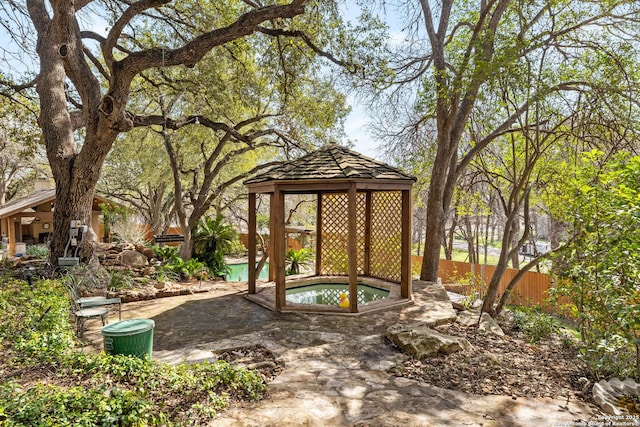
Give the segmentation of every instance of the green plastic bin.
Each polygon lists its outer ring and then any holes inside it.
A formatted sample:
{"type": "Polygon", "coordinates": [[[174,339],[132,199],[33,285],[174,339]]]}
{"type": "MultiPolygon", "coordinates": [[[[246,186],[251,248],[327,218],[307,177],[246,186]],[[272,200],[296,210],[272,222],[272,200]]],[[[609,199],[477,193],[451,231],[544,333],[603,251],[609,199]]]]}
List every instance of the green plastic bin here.
{"type": "Polygon", "coordinates": [[[153,348],[153,333],[155,325],[155,321],[148,319],[131,319],[120,321],[103,327],[102,332],[105,352],[112,355],[117,354],[131,355],[143,358],[147,357],[151,361],[153,348]]]}

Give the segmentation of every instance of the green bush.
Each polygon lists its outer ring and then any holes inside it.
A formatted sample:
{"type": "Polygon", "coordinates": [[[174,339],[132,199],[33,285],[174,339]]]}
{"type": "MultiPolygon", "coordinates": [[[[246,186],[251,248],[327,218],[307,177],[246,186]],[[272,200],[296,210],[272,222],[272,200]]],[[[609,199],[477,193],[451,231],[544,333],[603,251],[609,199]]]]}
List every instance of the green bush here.
{"type": "Polygon", "coordinates": [[[163,265],[153,276],[154,280],[158,282],[181,282],[182,278],[181,274],[173,272],[169,267],[163,265]]]}
{"type": "Polygon", "coordinates": [[[170,262],[163,266],[160,271],[170,278],[177,279],[176,281],[184,280],[192,277],[201,278],[203,274],[208,271],[204,263],[194,258],[187,261],[178,256],[171,259],[170,262]]]}
{"type": "Polygon", "coordinates": [[[74,288],[77,293],[80,294],[87,290],[92,291],[96,289],[106,289],[111,279],[110,273],[103,267],[99,264],[80,264],[63,270],[62,279],[67,286],[74,288]]]}
{"type": "Polygon", "coordinates": [[[287,270],[287,274],[292,275],[301,273],[301,268],[310,266],[313,262],[315,258],[313,251],[307,248],[302,248],[298,250],[291,249],[286,252],[285,257],[286,263],[288,266],[287,270]]]}
{"type": "Polygon", "coordinates": [[[109,290],[116,292],[124,289],[128,289],[134,287],[134,281],[129,272],[125,271],[110,271],[109,285],[108,286],[109,290]]]}
{"type": "Polygon", "coordinates": [[[213,274],[218,276],[222,276],[229,273],[229,269],[224,259],[224,255],[231,254],[233,243],[237,238],[237,233],[230,225],[226,224],[223,215],[219,215],[215,218],[209,217],[203,217],[198,223],[192,234],[193,245],[192,256],[200,261],[205,263],[209,271],[213,274]]]}
{"type": "Polygon", "coordinates": [[[26,253],[27,256],[32,257],[38,259],[48,259],[49,255],[49,249],[47,245],[43,244],[39,244],[37,245],[33,245],[27,246],[26,253]]]}
{"type": "Polygon", "coordinates": [[[554,334],[559,332],[560,326],[557,320],[553,316],[540,312],[538,309],[526,307],[517,307],[512,308],[514,317],[513,324],[513,329],[523,332],[530,343],[535,343],[547,338],[554,334]]]}
{"type": "Polygon", "coordinates": [[[554,274],[557,278],[556,284],[550,291],[551,297],[563,307],[578,324],[583,346],[583,356],[594,377],[606,377],[614,373],[623,377],[628,376],[640,380],[640,262],[640,188],[640,157],[625,152],[612,155],[594,150],[584,154],[576,166],[567,166],[573,176],[558,205],[563,207],[557,214],[561,220],[569,225],[568,235],[573,236],[564,249],[554,256],[554,274]]]}
{"type": "Polygon", "coordinates": [[[115,387],[110,387],[104,384],[92,389],[87,389],[81,386],[61,387],[49,384],[38,384],[34,387],[24,389],[13,382],[0,386],[0,397],[7,426],[42,426],[65,425],[93,427],[94,426],[139,426],[160,425],[165,419],[164,414],[156,412],[152,402],[140,398],[136,392],[115,387]]]}
{"type": "Polygon", "coordinates": [[[635,377],[636,373],[633,368],[637,365],[636,352],[633,345],[624,337],[616,334],[606,334],[606,337],[601,340],[597,345],[589,345],[583,342],[580,349],[579,356],[585,363],[592,376],[599,379],[606,379],[614,377],[622,378],[635,377]]]}
{"type": "Polygon", "coordinates": [[[35,284],[34,289],[30,289],[26,283],[21,281],[13,281],[6,283],[0,295],[0,309],[3,314],[0,318],[0,347],[5,351],[1,352],[3,358],[7,357],[6,363],[21,362],[35,364],[53,359],[73,346],[73,334],[70,322],[69,300],[63,287],[59,282],[51,281],[42,281],[35,284]]]}
{"type": "Polygon", "coordinates": [[[88,354],[75,349],[75,339],[69,319],[69,302],[62,285],[56,281],[37,282],[32,290],[23,282],[16,281],[5,284],[0,295],[0,308],[4,314],[0,319],[0,364],[22,374],[13,376],[12,380],[0,379],[0,425],[5,426],[151,426],[192,425],[207,422],[232,399],[259,399],[266,387],[259,375],[252,371],[233,367],[223,361],[208,363],[174,366],[124,355],[88,354]],[[25,375],[25,386],[21,375],[25,375]]]}
{"type": "Polygon", "coordinates": [[[173,259],[178,257],[178,248],[174,246],[165,246],[161,247],[156,245],[152,247],[155,257],[160,261],[170,262],[173,259]]]}
{"type": "Polygon", "coordinates": [[[246,256],[247,252],[247,249],[238,236],[237,234],[236,237],[230,242],[228,255],[236,257],[246,256]]]}

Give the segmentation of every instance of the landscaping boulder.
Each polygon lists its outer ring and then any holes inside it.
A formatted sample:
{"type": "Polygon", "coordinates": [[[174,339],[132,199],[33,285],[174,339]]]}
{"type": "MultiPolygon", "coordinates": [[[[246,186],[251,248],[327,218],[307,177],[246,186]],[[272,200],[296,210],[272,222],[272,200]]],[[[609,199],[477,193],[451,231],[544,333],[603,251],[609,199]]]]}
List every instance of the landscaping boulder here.
{"type": "Polygon", "coordinates": [[[622,381],[617,378],[613,378],[607,381],[603,379],[594,385],[592,391],[592,395],[594,400],[604,412],[610,415],[619,416],[625,413],[636,413],[640,412],[640,404],[635,403],[640,395],[640,384],[629,378],[622,381]]]}
{"type": "Polygon", "coordinates": [[[456,318],[456,322],[466,327],[477,326],[480,318],[480,312],[477,310],[466,310],[458,313],[456,318]]]}
{"type": "Polygon", "coordinates": [[[153,249],[149,248],[143,248],[143,250],[141,251],[149,260],[155,257],[155,255],[153,249]]]}
{"type": "Polygon", "coordinates": [[[504,336],[505,334],[504,332],[492,317],[487,313],[483,313],[480,319],[478,326],[478,333],[483,334],[491,334],[499,336],[504,336]]]}
{"type": "Polygon", "coordinates": [[[428,356],[434,356],[440,353],[446,354],[471,349],[471,344],[465,339],[461,337],[456,337],[443,334],[423,324],[416,325],[394,325],[388,328],[387,333],[387,337],[403,351],[417,358],[428,356]]]}
{"type": "Polygon", "coordinates": [[[148,262],[147,257],[141,253],[134,250],[124,250],[120,255],[120,261],[123,266],[131,266],[135,267],[146,266],[148,262]]]}

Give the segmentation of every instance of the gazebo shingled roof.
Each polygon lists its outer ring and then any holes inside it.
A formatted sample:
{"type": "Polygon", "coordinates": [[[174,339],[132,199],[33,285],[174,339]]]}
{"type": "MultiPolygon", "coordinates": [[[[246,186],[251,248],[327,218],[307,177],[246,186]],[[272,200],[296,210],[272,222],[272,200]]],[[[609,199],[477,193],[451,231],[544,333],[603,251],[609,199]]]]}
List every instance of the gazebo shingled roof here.
{"type": "MultiPolygon", "coordinates": [[[[333,143],[314,152],[276,167],[245,181],[249,191],[249,266],[255,265],[256,255],[256,193],[270,193],[270,280],[275,282],[275,310],[293,309],[287,306],[285,277],[284,240],[272,236],[284,236],[284,194],[318,194],[316,275],[333,274],[348,275],[350,311],[357,312],[357,275],[368,276],[400,283],[402,298],[411,299],[411,188],[416,179],[398,169],[333,143]],[[348,255],[348,271],[341,271],[345,263],[331,262],[331,256],[344,257],[345,251],[348,255]],[[393,244],[382,243],[392,237],[398,240],[393,244]],[[324,236],[326,227],[332,230],[330,238],[324,236]]],[[[256,294],[256,280],[255,269],[249,268],[249,296],[256,294]]]]}
{"type": "Polygon", "coordinates": [[[362,155],[339,145],[332,143],[318,150],[297,159],[273,168],[266,172],[245,181],[246,185],[270,181],[283,181],[329,179],[387,180],[409,180],[413,182],[415,178],[403,172],[398,169],[376,160],[362,155]]]}

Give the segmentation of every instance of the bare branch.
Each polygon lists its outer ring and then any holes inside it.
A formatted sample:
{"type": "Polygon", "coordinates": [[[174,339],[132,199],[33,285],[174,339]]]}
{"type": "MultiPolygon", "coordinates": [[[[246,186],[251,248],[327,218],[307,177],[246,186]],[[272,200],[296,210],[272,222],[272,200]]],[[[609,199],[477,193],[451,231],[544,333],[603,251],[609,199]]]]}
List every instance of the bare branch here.
{"type": "Polygon", "coordinates": [[[259,26],[258,31],[265,34],[276,37],[281,36],[299,38],[315,53],[319,56],[326,58],[335,64],[345,68],[352,74],[356,74],[363,69],[360,65],[350,62],[343,61],[337,58],[332,54],[321,49],[311,40],[307,34],[301,31],[294,30],[272,29],[259,26]]]}

